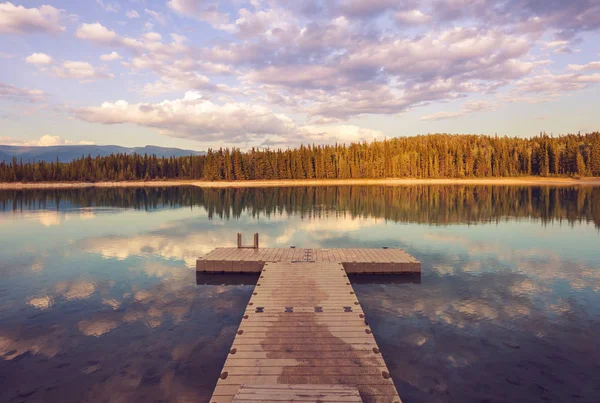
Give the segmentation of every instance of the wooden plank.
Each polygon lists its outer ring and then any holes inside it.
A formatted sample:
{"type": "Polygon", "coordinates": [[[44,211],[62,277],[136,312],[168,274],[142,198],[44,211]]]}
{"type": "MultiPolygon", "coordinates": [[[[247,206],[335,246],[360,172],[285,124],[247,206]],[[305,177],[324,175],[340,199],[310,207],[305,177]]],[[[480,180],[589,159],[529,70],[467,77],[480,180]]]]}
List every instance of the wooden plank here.
{"type": "MultiPolygon", "coordinates": [[[[358,366],[336,367],[325,367],[321,366],[317,367],[299,366],[294,367],[289,365],[277,367],[275,366],[263,366],[259,367],[245,366],[236,367],[230,363],[227,366],[227,370],[235,374],[236,377],[249,376],[255,377],[260,376],[279,376],[283,374],[291,374],[288,376],[293,376],[298,377],[305,376],[309,377],[326,376],[332,377],[337,376],[341,377],[352,376],[359,376],[380,377],[382,372],[387,370],[385,366],[358,366]]],[[[298,363],[304,360],[290,360],[298,363]]]]}
{"type": "Polygon", "coordinates": [[[228,373],[228,375],[225,379],[221,378],[217,381],[217,385],[223,385],[260,384],[316,384],[320,383],[333,384],[372,385],[389,385],[393,386],[393,381],[390,379],[386,379],[380,375],[324,375],[320,374],[314,375],[233,375],[228,373]]]}
{"type": "Polygon", "coordinates": [[[254,385],[242,384],[237,390],[233,402],[240,403],[275,402],[304,402],[308,403],[327,402],[342,402],[355,403],[362,402],[359,391],[355,386],[343,385],[283,385],[279,384],[267,385],[254,385]]]}
{"type": "Polygon", "coordinates": [[[368,350],[342,351],[303,351],[291,352],[283,351],[279,352],[251,351],[236,351],[234,357],[242,359],[286,358],[303,360],[316,359],[344,359],[342,358],[356,359],[357,357],[361,359],[370,357],[376,354],[372,349],[368,350]]]}

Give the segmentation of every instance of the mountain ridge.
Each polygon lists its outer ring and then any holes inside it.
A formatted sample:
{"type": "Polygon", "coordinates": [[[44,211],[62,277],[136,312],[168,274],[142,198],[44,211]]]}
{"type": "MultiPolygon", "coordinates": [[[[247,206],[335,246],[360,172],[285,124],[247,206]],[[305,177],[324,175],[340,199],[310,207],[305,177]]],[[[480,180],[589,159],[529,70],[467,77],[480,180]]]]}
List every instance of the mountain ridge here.
{"type": "Polygon", "coordinates": [[[113,154],[142,154],[155,155],[158,157],[176,157],[204,155],[205,151],[198,151],[176,148],[147,145],[142,147],[126,147],[114,145],[69,145],[47,146],[24,146],[0,145],[0,162],[10,162],[13,158],[22,159],[24,163],[27,162],[39,161],[52,162],[57,159],[61,162],[69,162],[80,157],[90,155],[93,157],[100,156],[107,156],[113,154]]]}

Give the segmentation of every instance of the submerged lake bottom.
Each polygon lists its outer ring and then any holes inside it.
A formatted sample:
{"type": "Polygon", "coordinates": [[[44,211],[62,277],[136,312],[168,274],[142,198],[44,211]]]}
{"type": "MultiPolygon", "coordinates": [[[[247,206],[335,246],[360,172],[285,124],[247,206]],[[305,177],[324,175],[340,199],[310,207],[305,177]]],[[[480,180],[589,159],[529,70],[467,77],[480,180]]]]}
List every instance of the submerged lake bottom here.
{"type": "Polygon", "coordinates": [[[196,275],[195,259],[216,247],[235,246],[237,231],[248,237],[258,231],[261,246],[321,248],[400,247],[422,262],[421,276],[351,276],[351,281],[403,402],[600,402],[600,347],[600,187],[418,185],[392,187],[373,186],[213,189],[187,187],[0,191],[0,402],[208,402],[257,279],[251,275],[196,275]]]}

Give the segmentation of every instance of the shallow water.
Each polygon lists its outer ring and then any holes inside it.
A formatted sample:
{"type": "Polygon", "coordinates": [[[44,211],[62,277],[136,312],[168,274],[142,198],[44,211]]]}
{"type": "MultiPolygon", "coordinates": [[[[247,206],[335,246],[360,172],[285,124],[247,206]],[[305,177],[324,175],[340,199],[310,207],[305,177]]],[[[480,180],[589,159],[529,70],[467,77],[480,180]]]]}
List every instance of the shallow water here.
{"type": "Polygon", "coordinates": [[[252,277],[195,277],[195,258],[216,246],[235,246],[235,234],[259,232],[264,247],[402,247],[423,262],[420,279],[353,278],[356,290],[404,403],[417,402],[600,401],[600,347],[600,188],[558,188],[466,186],[411,186],[403,187],[346,187],[206,190],[193,188],[0,191],[0,402],[63,402],[208,401],[253,287],[252,277]]]}

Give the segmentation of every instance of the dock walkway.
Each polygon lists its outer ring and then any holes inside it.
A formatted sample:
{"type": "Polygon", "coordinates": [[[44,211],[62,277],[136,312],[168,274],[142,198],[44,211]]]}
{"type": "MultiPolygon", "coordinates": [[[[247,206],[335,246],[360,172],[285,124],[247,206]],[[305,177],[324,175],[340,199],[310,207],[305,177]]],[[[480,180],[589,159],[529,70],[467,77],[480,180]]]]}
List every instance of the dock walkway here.
{"type": "Polygon", "coordinates": [[[401,402],[384,360],[349,280],[347,264],[359,261],[373,265],[373,270],[386,269],[384,257],[388,257],[388,264],[398,264],[400,259],[404,259],[407,269],[420,269],[420,264],[403,251],[388,249],[337,249],[251,249],[219,248],[198,260],[198,271],[256,271],[261,273],[210,401],[214,403],[291,401],[304,402],[355,401],[397,403],[401,402]],[[353,252],[355,261],[345,261],[353,252]],[[250,263],[246,266],[238,264],[242,259],[250,263]],[[307,388],[311,392],[305,393],[301,388],[307,388]]]}

